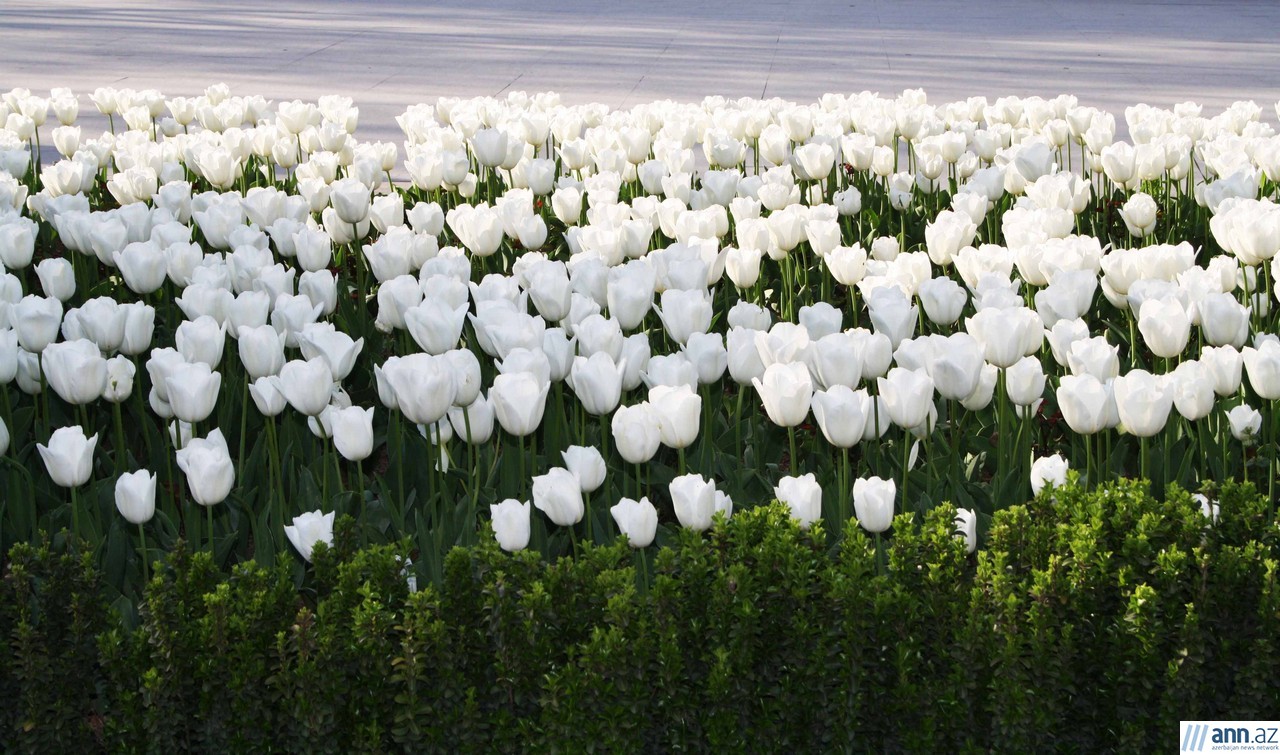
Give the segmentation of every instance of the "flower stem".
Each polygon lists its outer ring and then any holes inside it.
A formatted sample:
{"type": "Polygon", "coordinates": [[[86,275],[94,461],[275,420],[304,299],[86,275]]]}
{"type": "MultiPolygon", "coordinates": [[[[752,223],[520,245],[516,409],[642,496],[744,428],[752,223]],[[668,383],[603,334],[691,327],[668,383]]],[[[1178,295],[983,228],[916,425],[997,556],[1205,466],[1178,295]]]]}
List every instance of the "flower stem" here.
{"type": "Polygon", "coordinates": [[[142,564],[142,568],[144,576],[144,586],[150,582],[149,562],[147,557],[147,553],[145,533],[143,524],[141,522],[137,525],[140,542],[140,549],[142,564]]]}

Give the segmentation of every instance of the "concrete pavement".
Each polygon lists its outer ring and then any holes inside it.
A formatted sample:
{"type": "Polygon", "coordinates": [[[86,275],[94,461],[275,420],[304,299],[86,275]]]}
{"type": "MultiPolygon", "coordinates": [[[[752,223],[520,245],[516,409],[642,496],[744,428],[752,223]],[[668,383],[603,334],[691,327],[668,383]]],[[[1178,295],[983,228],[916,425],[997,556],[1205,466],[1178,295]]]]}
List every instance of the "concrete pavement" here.
{"type": "MultiPolygon", "coordinates": [[[[1204,103],[1208,115],[1237,99],[1256,99],[1274,124],[1273,104],[1280,98],[1280,4],[1264,0],[983,0],[977,3],[948,0],[776,0],[771,2],[660,0],[629,6],[573,0],[557,3],[391,0],[371,4],[337,0],[161,0],[6,0],[0,7],[0,87],[70,87],[82,95],[100,85],[158,89],[169,95],[194,95],[211,83],[225,81],[236,94],[259,94],[276,101],[337,93],[353,97],[361,109],[360,137],[400,140],[394,119],[407,105],[445,95],[496,95],[511,89],[560,91],[565,102],[599,101],[619,108],[659,98],[696,100],[707,94],[812,100],[828,91],[892,93],[923,86],[934,103],[963,97],[1070,93],[1120,116],[1125,105],[1141,102],[1166,106],[1189,98],[1204,103]]],[[[81,113],[94,111],[86,98],[81,113]]]]}

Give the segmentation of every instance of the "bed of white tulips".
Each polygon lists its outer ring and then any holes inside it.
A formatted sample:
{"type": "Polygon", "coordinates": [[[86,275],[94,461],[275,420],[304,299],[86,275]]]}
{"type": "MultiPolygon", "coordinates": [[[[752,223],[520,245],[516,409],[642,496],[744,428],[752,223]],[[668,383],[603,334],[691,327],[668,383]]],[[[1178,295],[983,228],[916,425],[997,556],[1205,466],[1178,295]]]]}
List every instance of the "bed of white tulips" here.
{"type": "Polygon", "coordinates": [[[1074,473],[1086,484],[1126,475],[1198,489],[1210,481],[1245,478],[1274,493],[1280,366],[1274,259],[1280,246],[1280,139],[1252,101],[1210,115],[1193,103],[1124,111],[1130,142],[1116,141],[1116,117],[1061,97],[928,103],[924,93],[827,95],[814,103],[709,98],[698,104],[655,102],[618,111],[525,93],[411,106],[399,119],[404,145],[356,140],[358,111],[347,98],[271,103],[214,86],[198,97],[167,98],[156,91],[7,92],[0,107],[0,545],[65,528],[93,545],[120,586],[146,569],[139,552],[168,548],[181,536],[224,562],[275,559],[290,540],[302,555],[331,533],[334,512],[354,514],[362,542],[413,540],[424,576],[436,576],[446,548],[475,540],[488,520],[502,547],[559,553],[624,534],[641,549],[673,527],[709,528],[716,513],[778,497],[803,521],[886,531],[892,515],[950,501],[963,508],[957,529],[973,544],[990,514],[1074,473]],[[109,133],[76,125],[82,105],[109,116],[109,133]]]}

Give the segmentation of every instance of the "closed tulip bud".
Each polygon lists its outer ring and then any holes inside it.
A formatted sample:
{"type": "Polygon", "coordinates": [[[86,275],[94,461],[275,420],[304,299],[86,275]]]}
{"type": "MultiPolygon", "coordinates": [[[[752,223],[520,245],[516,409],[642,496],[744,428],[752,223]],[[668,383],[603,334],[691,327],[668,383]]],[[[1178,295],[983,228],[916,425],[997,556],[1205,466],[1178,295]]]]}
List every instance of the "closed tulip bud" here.
{"type": "Polygon", "coordinates": [[[1215,346],[1230,345],[1238,349],[1244,345],[1248,337],[1250,309],[1239,304],[1230,293],[1216,293],[1205,296],[1198,304],[1201,328],[1206,341],[1215,346]]]}
{"type": "Polygon", "coordinates": [[[659,418],[661,443],[666,446],[675,449],[685,448],[693,443],[699,431],[702,403],[701,397],[687,385],[673,386],[659,386],[650,387],[648,402],[659,418]]]}
{"type": "Polygon", "coordinates": [[[648,547],[655,539],[658,522],[658,514],[656,509],[646,496],[638,501],[624,497],[616,504],[610,508],[610,512],[621,533],[627,537],[630,547],[640,549],[648,547]]]}
{"type": "Polygon", "coordinates": [[[218,323],[213,317],[201,316],[194,320],[183,322],[177,327],[175,335],[175,346],[186,361],[203,363],[211,367],[216,367],[221,361],[225,343],[226,327],[218,323]]]}
{"type": "Polygon", "coordinates": [[[1037,358],[1028,356],[1023,358],[1006,370],[1006,387],[1009,398],[1016,406],[1028,406],[1043,396],[1046,381],[1046,377],[1040,362],[1037,358]]]}
{"type": "Polygon", "coordinates": [[[118,404],[122,403],[130,397],[132,393],[136,371],[134,363],[124,356],[119,355],[106,361],[106,377],[102,397],[109,402],[118,404]]]}
{"type": "Polygon", "coordinates": [[[499,503],[490,505],[491,522],[497,542],[502,549],[508,552],[516,552],[528,546],[531,532],[531,508],[529,502],[521,502],[514,499],[507,499],[499,503]]]}
{"type": "Polygon", "coordinates": [[[1039,350],[1043,342],[1044,332],[1043,322],[1035,311],[1024,307],[1016,307],[1007,309],[989,308],[980,310],[972,317],[966,319],[966,329],[983,347],[985,360],[999,368],[1009,368],[1024,356],[1029,356],[1039,350]]]}
{"type": "Polygon", "coordinates": [[[486,443],[492,435],[495,419],[492,404],[486,397],[479,397],[468,405],[451,407],[448,411],[448,418],[455,434],[469,444],[476,445],[486,443]]]}
{"type": "Polygon", "coordinates": [[[1205,346],[1201,351],[1199,362],[1208,369],[1213,380],[1215,393],[1219,396],[1228,396],[1235,392],[1239,389],[1242,377],[1243,359],[1241,353],[1234,347],[1227,345],[1220,347],[1205,346]]]}
{"type": "Polygon", "coordinates": [[[1137,192],[1126,201],[1118,212],[1123,220],[1130,235],[1141,238],[1150,235],[1155,229],[1158,211],[1158,207],[1153,197],[1141,192],[1137,192]]]}
{"type": "Polygon", "coordinates": [[[963,401],[970,397],[980,386],[986,364],[984,360],[981,346],[969,333],[957,332],[939,342],[927,369],[940,396],[947,399],[963,401]]]}
{"type": "Polygon", "coordinates": [[[959,318],[964,306],[968,300],[968,295],[963,287],[950,278],[938,277],[922,282],[919,288],[919,296],[924,308],[925,314],[933,324],[945,326],[953,325],[959,318]]]}
{"type": "Polygon", "coordinates": [[[727,334],[727,369],[734,382],[741,386],[751,385],[752,381],[763,376],[765,368],[756,345],[756,335],[765,336],[763,332],[742,327],[732,327],[727,334]]]}
{"type": "Polygon", "coordinates": [[[0,456],[6,455],[10,442],[10,433],[2,417],[0,419],[0,456]]]}
{"type": "Polygon", "coordinates": [[[532,493],[534,506],[545,513],[552,522],[559,526],[571,526],[582,520],[585,509],[579,479],[569,470],[557,467],[550,470],[546,474],[533,477],[532,493]]]}
{"type": "Polygon", "coordinates": [[[167,273],[167,254],[158,244],[150,241],[127,244],[123,250],[114,252],[111,258],[130,290],[143,296],[157,291],[165,282],[167,273]]]}
{"type": "Polygon", "coordinates": [[[933,404],[934,383],[927,373],[921,370],[909,370],[901,368],[892,368],[887,377],[878,379],[879,393],[893,423],[904,428],[916,427],[924,423],[933,404]]]}
{"type": "Polygon", "coordinates": [[[396,406],[413,424],[430,425],[440,420],[457,398],[457,379],[451,363],[447,357],[415,354],[385,363],[382,370],[384,378],[394,393],[396,406]]]}
{"type": "Polygon", "coordinates": [[[1030,482],[1034,496],[1038,495],[1045,486],[1058,487],[1065,485],[1067,472],[1069,467],[1068,463],[1059,453],[1051,456],[1037,458],[1032,464],[1030,474],[1030,482]]]}
{"type": "Polygon", "coordinates": [[[840,448],[850,448],[863,439],[870,412],[874,408],[865,390],[856,392],[844,385],[836,385],[824,391],[815,392],[812,401],[812,407],[815,418],[825,438],[834,446],[840,448]]]}
{"type": "Polygon", "coordinates": [[[184,472],[192,498],[200,505],[211,506],[223,502],[229,494],[234,482],[234,468],[225,439],[220,430],[215,429],[205,438],[193,438],[176,453],[179,468],[184,472]]]}
{"type": "Polygon", "coordinates": [[[92,473],[93,455],[98,439],[97,435],[87,438],[80,426],[60,427],[53,432],[47,445],[37,444],[37,449],[54,484],[67,488],[79,487],[88,481],[92,473]]]}
{"type": "Polygon", "coordinates": [[[1280,344],[1273,340],[1263,340],[1257,348],[1247,347],[1242,350],[1243,364],[1251,385],[1260,398],[1271,401],[1280,398],[1280,344]]]}
{"type": "Polygon", "coordinates": [[[842,285],[853,286],[860,282],[866,276],[867,258],[867,253],[859,244],[852,247],[838,246],[831,250],[823,259],[824,263],[836,281],[842,285]]]}
{"type": "Polygon", "coordinates": [[[285,338],[284,334],[278,332],[269,324],[256,327],[241,326],[238,330],[238,351],[240,359],[251,382],[265,376],[278,374],[285,362],[284,342],[285,338]]]}
{"type": "Polygon", "coordinates": [[[71,262],[64,258],[49,258],[42,261],[34,267],[45,296],[53,298],[64,303],[74,295],[76,289],[76,285],[71,262]]]}
{"type": "Polygon", "coordinates": [[[120,304],[119,308],[124,314],[124,323],[119,350],[122,354],[129,356],[136,356],[146,352],[150,347],[154,330],[155,310],[152,306],[139,303],[120,304]]]}
{"type": "Polygon", "coordinates": [[[611,429],[615,444],[619,453],[627,463],[636,464],[645,463],[652,459],[661,444],[661,417],[648,401],[635,405],[618,407],[611,420],[611,429]]]}
{"type": "Polygon", "coordinates": [[[259,412],[265,417],[274,417],[279,415],[287,405],[287,399],[281,390],[278,376],[266,376],[258,378],[249,384],[249,392],[252,399],[259,412]]]}
{"type": "Polygon", "coordinates": [[[582,493],[592,493],[603,484],[607,470],[605,462],[599,450],[594,447],[571,446],[561,453],[565,466],[579,481],[582,493]]]}
{"type": "Polygon", "coordinates": [[[861,344],[857,336],[848,332],[839,332],[824,336],[814,342],[808,352],[808,365],[811,375],[819,386],[826,388],[838,386],[856,387],[861,380],[863,368],[861,344]]]}
{"type": "Polygon", "coordinates": [[[852,493],[856,517],[860,525],[866,530],[874,534],[888,530],[892,523],[896,494],[896,483],[892,479],[886,480],[874,476],[869,478],[860,478],[855,480],[852,493]]]}
{"type": "Polygon", "coordinates": [[[725,271],[734,285],[740,290],[752,287],[758,282],[760,273],[760,265],[763,253],[760,249],[731,247],[726,250],[725,263],[725,271]]]}
{"type": "Polygon", "coordinates": [[[330,202],[338,217],[344,224],[356,224],[366,221],[369,214],[372,198],[370,188],[358,180],[349,178],[333,182],[330,186],[330,202]]]}
{"type": "Polygon", "coordinates": [[[1115,379],[1113,389],[1115,402],[1121,425],[1125,431],[1139,437],[1152,437],[1164,428],[1173,400],[1172,388],[1164,378],[1139,369],[1135,370],[1115,379]]]}
{"type": "Polygon", "coordinates": [[[588,357],[575,357],[568,379],[569,385],[582,403],[585,411],[595,417],[611,413],[618,405],[622,390],[622,371],[606,352],[597,352],[588,357]]]}
{"type": "Polygon", "coordinates": [[[319,510],[298,515],[292,519],[292,524],[284,527],[285,534],[294,547],[305,560],[311,562],[315,545],[322,542],[329,546],[333,545],[333,530],[335,511],[324,514],[319,510]]]}
{"type": "Polygon", "coordinates": [[[710,528],[716,509],[716,489],[714,483],[696,474],[688,474],[674,478],[669,485],[669,491],[676,516],[681,526],[697,531],[704,531],[710,528]]]}
{"type": "Polygon", "coordinates": [[[328,234],[320,228],[304,228],[292,235],[296,258],[300,267],[305,271],[315,271],[327,268],[331,260],[332,254],[332,242],[328,234]]]}
{"type": "Polygon", "coordinates": [[[19,345],[28,352],[40,353],[57,338],[63,315],[62,303],[55,298],[29,295],[9,307],[9,316],[10,324],[16,332],[19,345]]]}
{"type": "Polygon", "coordinates": [[[210,416],[216,404],[221,384],[221,374],[211,370],[207,364],[198,363],[181,363],[173,365],[165,378],[165,392],[173,414],[181,421],[192,423],[202,422],[210,416]]]}
{"type": "Polygon", "coordinates": [[[753,380],[753,384],[760,396],[770,420],[775,424],[782,427],[794,427],[802,423],[808,415],[813,394],[813,387],[808,368],[803,363],[776,363],[765,369],[762,379],[753,380]]]}
{"type": "Polygon", "coordinates": [[[128,523],[138,525],[145,524],[155,515],[156,475],[143,469],[136,472],[120,474],[115,486],[115,502],[118,510],[128,523]]]}
{"type": "Polygon", "coordinates": [[[1181,363],[1171,375],[1173,389],[1174,405],[1181,416],[1192,422],[1202,419],[1212,412],[1215,402],[1214,380],[1209,368],[1192,359],[1181,363]]]}
{"type": "Polygon", "coordinates": [[[1111,419],[1116,411],[1111,381],[1104,382],[1092,375],[1070,375],[1062,377],[1057,392],[1057,400],[1065,421],[1074,432],[1087,435],[1096,433],[1112,426],[1111,419]]]}
{"type": "Polygon", "coordinates": [[[460,339],[468,308],[466,304],[454,307],[443,301],[436,299],[424,299],[421,303],[405,310],[403,316],[404,323],[417,344],[428,354],[441,354],[455,347],[460,339]]]}
{"type": "Polygon", "coordinates": [[[697,382],[703,386],[718,382],[727,368],[728,356],[723,336],[717,333],[693,333],[689,338],[682,351],[697,373],[697,382]]]}
{"type": "Polygon", "coordinates": [[[496,419],[505,432],[518,437],[524,437],[534,432],[541,423],[545,410],[546,400],[551,383],[537,379],[526,372],[496,376],[488,396],[493,404],[496,419]]]}
{"type": "Polygon", "coordinates": [[[107,362],[94,344],[86,339],[49,344],[42,356],[42,366],[49,385],[60,398],[73,405],[86,405],[100,398],[106,386],[107,362]]]}
{"type": "Polygon", "coordinates": [[[918,311],[897,287],[875,289],[868,299],[868,311],[875,331],[889,338],[893,348],[914,333],[918,319],[918,311]]]}
{"type": "Polygon", "coordinates": [[[774,489],[775,497],[790,508],[792,518],[798,521],[801,529],[808,530],[811,524],[821,518],[822,508],[822,490],[813,473],[802,475],[783,477],[774,489]]]}
{"type": "Polygon", "coordinates": [[[1148,299],[1142,303],[1138,320],[1139,329],[1148,348],[1158,357],[1171,358],[1180,354],[1186,347],[1189,340],[1191,323],[1186,311],[1181,302],[1175,299],[1164,301],[1156,299],[1148,299]]]}
{"type": "Polygon", "coordinates": [[[38,227],[35,222],[27,218],[18,218],[7,222],[0,222],[0,265],[11,270],[19,270],[28,266],[33,258],[36,234],[38,227]]]}
{"type": "Polygon", "coordinates": [[[852,216],[858,214],[862,207],[862,198],[861,194],[857,188],[851,186],[846,189],[835,193],[833,197],[833,202],[839,215],[846,217],[852,216]]]}
{"type": "Polygon", "coordinates": [[[1260,412],[1246,405],[1242,404],[1235,407],[1226,413],[1232,435],[1237,440],[1249,444],[1255,441],[1261,430],[1262,416],[1260,412]]]}
{"type": "Polygon", "coordinates": [[[709,330],[713,313],[710,295],[706,289],[683,290],[677,289],[668,289],[661,294],[661,307],[655,307],[669,337],[681,345],[685,344],[693,333],[704,333],[709,330]]]}
{"type": "Polygon", "coordinates": [[[648,261],[635,261],[610,269],[608,273],[606,300],[611,318],[617,322],[621,330],[631,330],[639,326],[652,307],[654,290],[656,285],[656,274],[648,261]]]}
{"type": "Polygon", "coordinates": [[[374,439],[373,432],[374,407],[365,408],[352,406],[339,409],[333,409],[330,415],[332,434],[336,449],[348,461],[359,462],[369,457],[372,452],[374,439]]]}
{"type": "Polygon", "coordinates": [[[292,360],[285,363],[280,371],[277,386],[294,409],[305,416],[314,417],[319,415],[329,403],[334,383],[330,369],[326,361],[318,357],[308,360],[292,360]]]}
{"type": "Polygon", "coordinates": [[[972,553],[976,550],[977,542],[977,517],[974,510],[959,508],[955,520],[956,528],[955,535],[964,539],[967,552],[972,553]]]}

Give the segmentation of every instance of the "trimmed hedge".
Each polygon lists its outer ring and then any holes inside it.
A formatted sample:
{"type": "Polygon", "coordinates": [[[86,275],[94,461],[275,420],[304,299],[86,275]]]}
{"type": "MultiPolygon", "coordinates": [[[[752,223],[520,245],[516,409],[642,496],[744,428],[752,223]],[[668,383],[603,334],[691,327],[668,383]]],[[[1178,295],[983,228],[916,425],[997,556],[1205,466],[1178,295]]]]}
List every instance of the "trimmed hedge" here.
{"type": "Polygon", "coordinates": [[[0,743],[5,751],[220,752],[298,751],[531,752],[776,751],[1134,752],[1168,749],[1182,719],[1268,719],[1280,716],[1280,529],[1270,505],[1245,486],[1220,490],[1220,520],[1211,526],[1189,494],[1175,490],[1158,502],[1137,482],[1124,482],[1093,492],[1067,487],[996,514],[985,547],[972,556],[953,532],[953,508],[942,506],[918,520],[901,515],[881,547],[857,529],[833,551],[819,527],[803,533],[778,504],[742,512],[704,534],[683,531],[673,547],[638,555],[620,543],[547,564],[531,553],[504,554],[492,541],[450,553],[442,583],[411,594],[395,548],[349,551],[351,522],[340,528],[334,550],[322,548],[301,592],[288,569],[242,564],[228,577],[217,572],[206,555],[175,552],[152,579],[136,628],[127,628],[101,602],[98,576],[86,560],[49,543],[12,549],[0,591],[0,743]]]}

